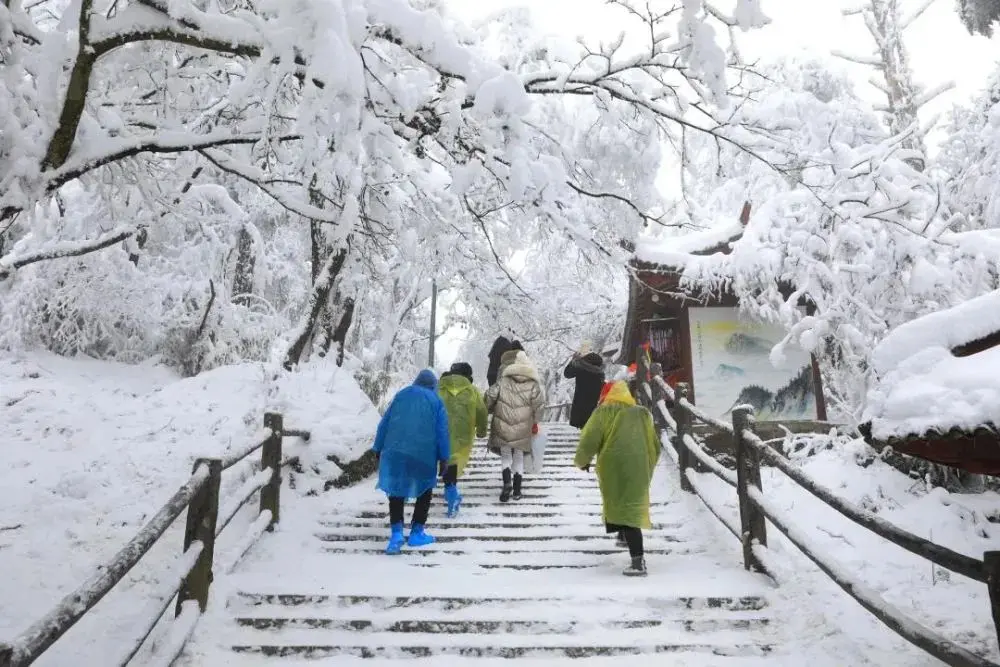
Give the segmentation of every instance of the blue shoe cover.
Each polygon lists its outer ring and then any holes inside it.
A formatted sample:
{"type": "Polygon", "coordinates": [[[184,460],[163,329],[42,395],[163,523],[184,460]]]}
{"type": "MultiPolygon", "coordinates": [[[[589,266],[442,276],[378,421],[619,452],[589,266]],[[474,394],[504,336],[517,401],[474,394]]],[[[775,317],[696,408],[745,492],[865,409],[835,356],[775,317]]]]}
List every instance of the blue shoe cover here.
{"type": "Polygon", "coordinates": [[[462,499],[462,497],[458,491],[457,486],[453,485],[449,485],[445,487],[445,496],[447,503],[447,515],[449,518],[453,518],[457,516],[462,499]]]}
{"type": "Polygon", "coordinates": [[[424,526],[421,524],[414,524],[411,529],[407,544],[411,547],[420,547],[432,544],[436,541],[434,537],[424,531],[424,526]]]}
{"type": "Polygon", "coordinates": [[[404,543],[403,528],[403,523],[391,525],[391,536],[384,552],[388,555],[396,555],[400,554],[404,543]]]}

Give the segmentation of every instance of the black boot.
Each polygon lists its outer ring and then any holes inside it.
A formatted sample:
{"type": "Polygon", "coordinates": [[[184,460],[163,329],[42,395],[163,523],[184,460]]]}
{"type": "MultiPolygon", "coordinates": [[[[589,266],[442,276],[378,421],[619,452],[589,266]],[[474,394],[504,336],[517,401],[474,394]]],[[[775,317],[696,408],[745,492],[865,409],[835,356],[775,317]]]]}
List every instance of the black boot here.
{"type": "Polygon", "coordinates": [[[499,499],[501,503],[505,503],[509,501],[512,489],[511,484],[511,471],[509,468],[505,468],[502,472],[503,487],[499,499]]]}
{"type": "Polygon", "coordinates": [[[647,574],[646,565],[643,557],[641,556],[631,558],[631,565],[623,571],[623,575],[632,577],[639,576],[646,576],[647,574]]]}
{"type": "Polygon", "coordinates": [[[517,501],[521,500],[522,496],[522,474],[513,474],[513,491],[512,496],[513,500],[517,501]]]}

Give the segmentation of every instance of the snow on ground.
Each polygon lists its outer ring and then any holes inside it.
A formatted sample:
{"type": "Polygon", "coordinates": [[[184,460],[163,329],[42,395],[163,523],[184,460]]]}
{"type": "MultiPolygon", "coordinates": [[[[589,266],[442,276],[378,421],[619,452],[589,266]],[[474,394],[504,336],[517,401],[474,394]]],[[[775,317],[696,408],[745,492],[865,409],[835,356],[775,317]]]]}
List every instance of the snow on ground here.
{"type": "MultiPolygon", "coordinates": [[[[1000,659],[986,585],[943,570],[860,527],[819,501],[776,469],[762,468],[762,484],[765,495],[777,502],[814,543],[823,547],[826,555],[842,565],[900,609],[960,645],[995,660],[1000,659]]],[[[835,448],[820,449],[831,441],[828,436],[815,436],[811,445],[790,456],[806,473],[845,500],[863,507],[906,530],[967,555],[982,559],[984,551],[1000,549],[1000,526],[989,519],[1000,517],[1000,495],[990,492],[979,494],[950,494],[942,488],[926,490],[924,482],[909,478],[874,457],[871,449],[860,440],[837,439],[835,448]]],[[[788,567],[786,588],[797,588],[826,602],[826,616],[871,647],[895,642],[911,661],[897,663],[909,667],[941,664],[899,640],[828,579],[770,524],[768,542],[788,567]]],[[[732,516],[738,516],[735,491],[713,477],[702,476],[711,489],[713,503],[728,506],[732,516]]]]}
{"type": "MultiPolygon", "coordinates": [[[[0,641],[15,635],[49,610],[129,540],[187,478],[197,456],[219,456],[248,445],[269,407],[284,413],[286,427],[311,430],[313,439],[307,444],[295,438],[285,438],[285,455],[300,455],[307,474],[295,476],[296,491],[283,493],[283,506],[340,472],[326,457],[330,453],[346,458],[367,447],[379,416],[347,371],[325,361],[308,365],[299,372],[272,380],[262,364],[245,364],[217,369],[186,380],[155,364],[135,366],[33,353],[0,358],[0,400],[5,418],[0,423],[0,439],[6,470],[0,476],[0,494],[6,501],[0,525],[0,568],[8,574],[0,580],[0,641]]],[[[36,664],[43,665],[80,664],[79,655],[91,658],[82,664],[105,667],[148,616],[147,599],[170,583],[163,580],[168,565],[179,556],[182,544],[183,514],[153,550],[99,606],[36,664]]],[[[239,538],[255,516],[255,499],[222,535],[217,549],[223,551],[239,538]]],[[[253,463],[246,461],[223,474],[222,501],[253,472],[253,463]]]]}

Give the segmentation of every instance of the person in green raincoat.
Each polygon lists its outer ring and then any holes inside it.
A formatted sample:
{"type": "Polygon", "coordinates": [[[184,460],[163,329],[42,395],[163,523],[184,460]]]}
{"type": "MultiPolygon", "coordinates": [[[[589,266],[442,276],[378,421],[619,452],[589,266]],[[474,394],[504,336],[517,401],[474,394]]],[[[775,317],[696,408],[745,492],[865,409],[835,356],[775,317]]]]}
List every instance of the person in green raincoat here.
{"type": "Polygon", "coordinates": [[[608,533],[618,533],[629,549],[632,564],[623,572],[627,576],[646,576],[646,567],[644,558],[642,528],[651,529],[649,488],[660,453],[660,447],[651,415],[647,409],[636,404],[625,382],[619,381],[613,384],[583,428],[574,461],[578,468],[588,471],[592,460],[596,455],[596,468],[603,505],[602,517],[608,533]]]}
{"type": "Polygon", "coordinates": [[[452,365],[449,371],[443,375],[439,383],[438,392],[447,412],[450,432],[451,455],[444,475],[445,493],[448,517],[456,517],[462,498],[458,491],[457,480],[462,474],[470,458],[475,437],[483,438],[487,435],[488,417],[485,403],[482,395],[472,382],[473,376],[471,365],[464,362],[459,362],[452,365]]]}

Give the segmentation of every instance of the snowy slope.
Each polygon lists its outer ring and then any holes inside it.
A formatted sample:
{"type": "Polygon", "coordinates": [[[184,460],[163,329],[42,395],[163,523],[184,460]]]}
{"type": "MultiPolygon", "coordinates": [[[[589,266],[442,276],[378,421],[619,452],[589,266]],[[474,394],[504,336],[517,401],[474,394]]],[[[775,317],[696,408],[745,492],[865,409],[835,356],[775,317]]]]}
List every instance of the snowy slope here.
{"type": "MultiPolygon", "coordinates": [[[[115,553],[186,479],[196,456],[216,456],[249,443],[267,407],[284,412],[287,427],[311,429],[314,439],[307,445],[292,437],[285,440],[286,453],[301,455],[309,474],[296,476],[299,493],[322,485],[313,468],[332,478],[339,470],[324,457],[328,452],[344,455],[367,446],[379,416],[346,371],[327,364],[306,367],[302,372],[270,381],[262,365],[250,364],[221,368],[188,380],[155,365],[136,366],[64,358],[43,353],[0,358],[0,399],[5,419],[0,420],[0,443],[6,468],[0,475],[0,492],[6,505],[0,524],[0,568],[10,575],[0,579],[0,640],[25,628],[93,572],[94,567],[115,553]]],[[[167,566],[181,552],[183,516],[118,588],[46,655],[38,665],[65,665],[69,655],[88,656],[84,664],[105,667],[142,619],[145,600],[169,583],[162,580],[167,566]]],[[[252,464],[245,462],[223,476],[223,496],[251,473],[252,464]]],[[[223,534],[222,549],[229,534],[239,536],[248,513],[223,534]]],[[[294,493],[285,492],[285,502],[294,502],[294,493]]]]}
{"type": "MultiPolygon", "coordinates": [[[[825,554],[875,590],[887,601],[945,637],[996,662],[1000,659],[986,586],[930,564],[846,519],[773,468],[763,467],[762,484],[765,495],[775,501],[825,554]]],[[[823,436],[797,436],[803,448],[789,457],[807,474],[841,498],[873,512],[901,528],[980,560],[986,550],[1000,550],[1000,495],[990,492],[975,494],[950,494],[942,488],[927,489],[923,481],[909,478],[874,457],[871,449],[860,439],[823,436]]],[[[940,665],[893,635],[842,592],[776,530],[769,526],[769,546],[786,569],[783,573],[797,587],[810,591],[832,622],[848,630],[865,648],[898,646],[899,666],[940,665]]],[[[730,516],[739,516],[735,491],[713,477],[701,475],[715,505],[729,509],[730,516]]]]}
{"type": "Polygon", "coordinates": [[[236,574],[217,585],[219,603],[199,627],[181,667],[299,665],[386,664],[404,658],[426,665],[493,665],[514,657],[532,665],[554,665],[585,657],[588,665],[647,665],[653,653],[665,655],[658,661],[690,667],[839,666],[871,664],[799,594],[774,589],[765,578],[743,571],[737,546],[694,499],[676,490],[676,470],[664,460],[653,481],[653,528],[645,537],[650,577],[631,580],[620,575],[628,556],[600,526],[600,500],[594,477],[571,467],[576,434],[564,426],[552,434],[545,472],[525,480],[525,498],[502,506],[497,500],[499,461],[479,447],[462,485],[465,501],[459,518],[445,519],[439,502],[433,507],[429,527],[440,543],[393,558],[382,554],[387,533],[384,497],[368,484],[324,499],[322,515],[296,514],[260,544],[236,574]]]}

